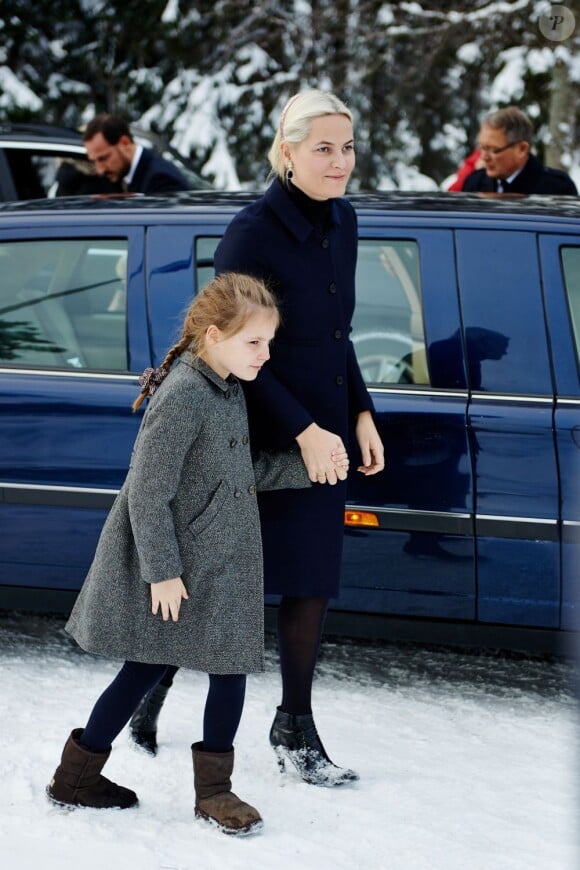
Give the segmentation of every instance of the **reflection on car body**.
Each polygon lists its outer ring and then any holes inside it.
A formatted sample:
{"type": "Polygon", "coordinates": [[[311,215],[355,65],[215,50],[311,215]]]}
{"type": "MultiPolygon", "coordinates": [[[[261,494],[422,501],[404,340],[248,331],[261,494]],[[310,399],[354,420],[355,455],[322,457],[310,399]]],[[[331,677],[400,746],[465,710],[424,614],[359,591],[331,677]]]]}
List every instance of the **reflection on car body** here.
{"type": "MultiPolygon", "coordinates": [[[[494,643],[550,643],[577,628],[580,532],[580,394],[579,371],[580,307],[580,204],[574,199],[385,194],[352,196],[359,222],[357,302],[351,338],[376,407],[376,420],[386,447],[387,471],[374,477],[350,476],[341,597],[332,604],[331,623],[341,630],[413,637],[419,625],[439,641],[463,639],[494,643]]],[[[51,201],[0,205],[0,515],[4,534],[0,540],[0,602],[22,606],[61,596],[69,603],[82,581],[108,508],[123,481],[139,419],[130,409],[141,370],[160,362],[174,338],[190,295],[211,277],[213,252],[233,214],[252,196],[207,191],[160,197],[51,201]]]]}

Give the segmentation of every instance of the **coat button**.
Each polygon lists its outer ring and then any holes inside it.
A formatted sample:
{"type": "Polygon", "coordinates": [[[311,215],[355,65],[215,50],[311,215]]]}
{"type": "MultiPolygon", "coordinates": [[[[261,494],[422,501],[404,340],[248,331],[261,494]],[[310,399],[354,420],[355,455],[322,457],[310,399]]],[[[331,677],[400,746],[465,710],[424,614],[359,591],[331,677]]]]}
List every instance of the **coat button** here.
{"type": "Polygon", "coordinates": [[[227,389],[224,393],[225,400],[230,398],[230,391],[228,390],[227,389]]]}
{"type": "Polygon", "coordinates": [[[326,238],[324,238],[321,243],[322,247],[323,248],[325,249],[329,247],[329,240],[326,238]]]}
{"type": "Polygon", "coordinates": [[[239,490],[235,490],[234,495],[235,498],[239,498],[242,496],[242,492],[239,490]]]}
{"type": "Polygon", "coordinates": [[[255,485],[250,485],[248,488],[248,493],[253,494],[256,492],[256,488],[255,485]]]}
{"type": "Polygon", "coordinates": [[[238,386],[236,385],[234,385],[232,389],[232,392],[234,396],[237,396],[238,394],[238,386]]]}
{"type": "Polygon", "coordinates": [[[342,331],[339,329],[338,329],[334,331],[334,335],[333,333],[335,339],[340,339],[342,336],[342,331]]]}
{"type": "Polygon", "coordinates": [[[230,447],[233,448],[237,445],[237,440],[236,438],[232,438],[230,441],[230,447]]]}
{"type": "Polygon", "coordinates": [[[246,445],[249,443],[249,439],[248,435],[244,435],[242,438],[242,442],[245,446],[246,445]]]}
{"type": "Polygon", "coordinates": [[[344,383],[344,378],[340,375],[336,377],[336,384],[340,386],[341,385],[344,383]]]}
{"type": "Polygon", "coordinates": [[[336,294],[337,290],[336,285],[334,282],[330,284],[328,288],[328,292],[331,294],[336,294]]]}

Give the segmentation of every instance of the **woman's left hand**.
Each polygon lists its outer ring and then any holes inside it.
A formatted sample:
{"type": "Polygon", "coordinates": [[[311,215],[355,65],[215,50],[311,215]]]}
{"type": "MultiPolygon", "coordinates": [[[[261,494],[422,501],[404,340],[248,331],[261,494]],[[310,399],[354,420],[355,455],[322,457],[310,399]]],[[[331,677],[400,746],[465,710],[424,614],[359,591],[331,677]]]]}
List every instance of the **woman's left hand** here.
{"type": "Polygon", "coordinates": [[[367,476],[373,475],[383,470],[385,465],[384,456],[384,448],[370,411],[363,411],[358,416],[355,431],[358,444],[361,452],[363,465],[359,466],[357,470],[367,476]]]}

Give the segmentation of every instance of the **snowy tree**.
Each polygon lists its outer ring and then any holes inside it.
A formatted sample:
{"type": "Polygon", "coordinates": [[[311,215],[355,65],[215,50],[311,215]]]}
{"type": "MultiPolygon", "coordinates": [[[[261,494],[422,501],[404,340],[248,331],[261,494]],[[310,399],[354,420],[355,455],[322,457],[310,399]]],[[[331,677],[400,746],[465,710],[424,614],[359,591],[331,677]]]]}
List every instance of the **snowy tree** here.
{"type": "Polygon", "coordinates": [[[71,0],[4,0],[0,12],[0,120],[39,120],[77,126],[99,111],[115,111],[165,137],[220,187],[254,187],[264,183],[268,170],[266,156],[282,106],[294,92],[310,86],[336,91],[355,113],[358,164],[354,184],[363,189],[437,187],[475,145],[481,116],[486,110],[516,103],[530,115],[536,128],[535,149],[550,164],[578,170],[578,92],[580,85],[580,0],[567,3],[579,23],[569,39],[559,42],[544,37],[537,22],[546,5],[542,0],[411,0],[398,3],[368,0],[71,0]]]}

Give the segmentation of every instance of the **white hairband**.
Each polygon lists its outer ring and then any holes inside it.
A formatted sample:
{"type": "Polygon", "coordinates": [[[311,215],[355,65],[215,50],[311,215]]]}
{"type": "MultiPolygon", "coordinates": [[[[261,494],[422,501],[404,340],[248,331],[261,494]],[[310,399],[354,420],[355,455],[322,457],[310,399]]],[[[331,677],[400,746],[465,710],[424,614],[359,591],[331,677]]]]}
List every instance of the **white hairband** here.
{"type": "Polygon", "coordinates": [[[286,115],[290,107],[293,103],[301,94],[297,94],[290,98],[283,110],[280,117],[279,124],[279,128],[280,136],[283,140],[284,136],[283,127],[286,115]]]}

